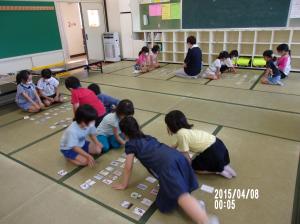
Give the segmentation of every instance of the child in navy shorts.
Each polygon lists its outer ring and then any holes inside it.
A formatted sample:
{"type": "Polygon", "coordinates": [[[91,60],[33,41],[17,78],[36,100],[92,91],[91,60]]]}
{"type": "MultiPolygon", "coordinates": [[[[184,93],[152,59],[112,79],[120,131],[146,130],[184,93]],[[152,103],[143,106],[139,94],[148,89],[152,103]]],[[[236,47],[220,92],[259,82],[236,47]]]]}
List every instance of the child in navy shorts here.
{"type": "Polygon", "coordinates": [[[75,113],[75,118],[71,125],[67,128],[63,134],[60,144],[60,149],[65,158],[75,165],[84,166],[88,166],[92,167],[96,164],[92,155],[97,155],[101,154],[102,150],[102,144],[97,140],[96,135],[95,121],[97,118],[97,112],[92,106],[88,105],[82,105],[78,107],[75,113]],[[86,140],[87,136],[92,140],[90,142],[86,140]]]}

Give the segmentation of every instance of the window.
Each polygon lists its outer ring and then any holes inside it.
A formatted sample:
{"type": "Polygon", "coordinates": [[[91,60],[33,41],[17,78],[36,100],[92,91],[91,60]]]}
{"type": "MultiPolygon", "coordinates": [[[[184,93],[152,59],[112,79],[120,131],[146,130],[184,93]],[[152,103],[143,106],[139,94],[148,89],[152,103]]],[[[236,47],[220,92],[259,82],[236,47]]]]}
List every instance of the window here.
{"type": "Polygon", "coordinates": [[[99,27],[100,25],[99,11],[97,10],[87,10],[88,15],[88,19],[89,27],[99,27]]]}

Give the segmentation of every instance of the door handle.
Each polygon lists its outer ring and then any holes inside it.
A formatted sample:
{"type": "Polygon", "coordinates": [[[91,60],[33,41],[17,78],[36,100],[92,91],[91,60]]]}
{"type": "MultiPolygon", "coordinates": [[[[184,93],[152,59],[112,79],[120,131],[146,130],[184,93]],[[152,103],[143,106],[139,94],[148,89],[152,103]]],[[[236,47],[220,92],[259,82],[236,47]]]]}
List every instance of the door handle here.
{"type": "Polygon", "coordinates": [[[88,39],[88,34],[86,32],[85,37],[87,41],[88,39]]]}

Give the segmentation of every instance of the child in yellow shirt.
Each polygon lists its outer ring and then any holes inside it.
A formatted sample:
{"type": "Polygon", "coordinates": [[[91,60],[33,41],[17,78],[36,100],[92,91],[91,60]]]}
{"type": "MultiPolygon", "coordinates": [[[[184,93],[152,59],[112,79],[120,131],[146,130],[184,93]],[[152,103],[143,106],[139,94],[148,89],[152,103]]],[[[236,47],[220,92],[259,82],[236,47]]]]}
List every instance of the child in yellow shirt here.
{"type": "Polygon", "coordinates": [[[184,114],[181,111],[175,110],[168,113],[165,117],[165,122],[168,128],[168,132],[172,135],[176,135],[177,141],[176,145],[174,147],[185,155],[189,159],[194,170],[201,174],[206,173],[214,173],[222,176],[229,179],[236,176],[236,172],[231,168],[229,154],[227,148],[221,140],[215,136],[202,130],[192,129],[193,125],[189,124],[184,114]],[[190,154],[191,152],[197,155],[191,160],[190,154]]]}

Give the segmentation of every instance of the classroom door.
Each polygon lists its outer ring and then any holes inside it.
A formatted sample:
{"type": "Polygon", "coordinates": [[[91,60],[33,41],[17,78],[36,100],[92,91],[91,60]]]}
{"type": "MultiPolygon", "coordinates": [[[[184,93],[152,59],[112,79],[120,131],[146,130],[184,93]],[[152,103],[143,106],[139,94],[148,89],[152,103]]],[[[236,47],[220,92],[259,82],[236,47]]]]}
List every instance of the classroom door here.
{"type": "Polygon", "coordinates": [[[105,22],[105,12],[104,7],[102,3],[81,3],[81,10],[83,22],[84,29],[84,33],[86,44],[88,59],[103,60],[104,60],[103,41],[102,37],[104,32],[106,31],[105,28],[106,27],[105,22]]]}

